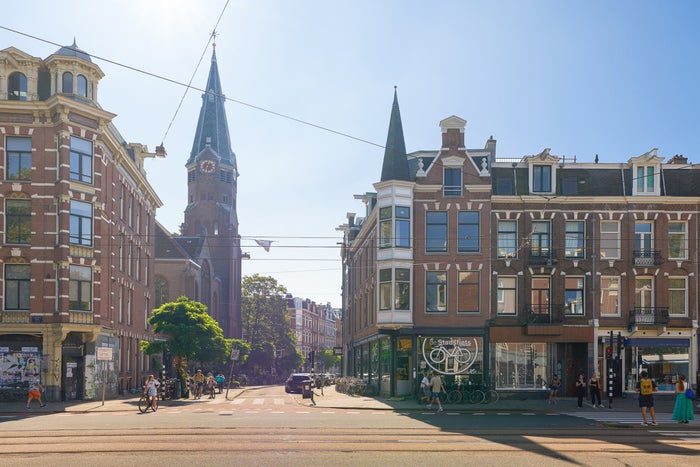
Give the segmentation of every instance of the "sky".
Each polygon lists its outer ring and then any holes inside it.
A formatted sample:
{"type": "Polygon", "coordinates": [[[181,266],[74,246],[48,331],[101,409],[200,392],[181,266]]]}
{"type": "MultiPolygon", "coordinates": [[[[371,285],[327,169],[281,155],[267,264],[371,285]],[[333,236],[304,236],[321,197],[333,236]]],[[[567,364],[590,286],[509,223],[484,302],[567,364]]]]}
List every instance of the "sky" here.
{"type": "Polygon", "coordinates": [[[656,1],[445,0],[438,2],[410,0],[137,0],[72,0],[59,6],[52,0],[25,0],[21,9],[0,18],[0,49],[12,46],[43,59],[74,40],[106,74],[100,83],[98,101],[103,108],[118,115],[113,121],[126,141],[146,144],[152,152],[162,141],[168,158],[146,160],[148,177],[163,203],[155,218],[171,232],[179,232],[186,204],[186,168],[211,59],[211,32],[216,29],[216,55],[224,93],[231,140],[238,162],[238,214],[243,251],[251,255],[243,264],[243,273],[271,276],[295,296],[341,308],[340,226],[350,211],[364,218],[365,206],[354,195],[374,191],[373,184],[379,180],[394,90],[397,86],[407,152],[438,149],[441,141],[439,122],[453,114],[467,120],[466,147],[482,148],[491,135],[497,140],[497,159],[537,154],[548,147],[555,156],[576,157],[578,161],[624,162],[657,147],[662,158],[683,154],[696,164],[700,158],[700,4],[694,0],[656,1]],[[268,253],[256,244],[255,238],[274,241],[268,253]]]}

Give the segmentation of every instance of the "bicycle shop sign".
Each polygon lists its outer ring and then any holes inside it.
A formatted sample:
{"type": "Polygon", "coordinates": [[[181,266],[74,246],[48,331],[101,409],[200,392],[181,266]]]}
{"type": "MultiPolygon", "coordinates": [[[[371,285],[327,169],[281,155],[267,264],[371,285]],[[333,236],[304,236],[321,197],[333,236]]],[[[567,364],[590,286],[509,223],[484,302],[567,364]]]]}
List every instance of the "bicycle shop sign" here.
{"type": "MultiPolygon", "coordinates": [[[[432,369],[443,374],[462,374],[467,372],[476,363],[479,356],[479,345],[476,337],[468,337],[464,338],[423,338],[422,351],[423,358],[427,365],[432,369]]],[[[468,373],[476,372],[474,370],[468,373]]]]}

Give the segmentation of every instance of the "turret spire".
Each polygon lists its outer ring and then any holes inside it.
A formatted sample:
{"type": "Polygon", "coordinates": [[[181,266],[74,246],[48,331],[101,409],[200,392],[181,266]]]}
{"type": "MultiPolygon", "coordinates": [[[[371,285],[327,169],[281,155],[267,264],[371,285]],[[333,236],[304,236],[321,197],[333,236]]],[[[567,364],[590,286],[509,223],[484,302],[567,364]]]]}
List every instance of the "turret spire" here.
{"type": "Polygon", "coordinates": [[[394,96],[386,145],[382,169],[381,181],[394,180],[402,180],[409,181],[409,170],[401,119],[397,95],[396,85],[394,91],[394,96]]]}

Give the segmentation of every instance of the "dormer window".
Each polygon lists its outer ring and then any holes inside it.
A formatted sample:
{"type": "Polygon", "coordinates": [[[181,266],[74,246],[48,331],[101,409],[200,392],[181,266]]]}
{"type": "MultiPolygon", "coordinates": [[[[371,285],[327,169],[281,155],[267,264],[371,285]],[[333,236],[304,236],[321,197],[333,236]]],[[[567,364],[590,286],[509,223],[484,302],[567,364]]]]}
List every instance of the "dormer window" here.
{"type": "Polygon", "coordinates": [[[9,75],[8,82],[8,100],[27,101],[27,81],[26,77],[23,73],[19,72],[15,72],[9,75]]]}
{"type": "Polygon", "coordinates": [[[444,168],[443,188],[443,192],[444,196],[462,196],[462,172],[461,168],[444,168]]]}
{"type": "Polygon", "coordinates": [[[552,193],[552,165],[532,165],[532,191],[536,193],[552,193]]]}
{"type": "Polygon", "coordinates": [[[655,185],[655,166],[637,166],[635,176],[636,194],[656,194],[655,185]]]}

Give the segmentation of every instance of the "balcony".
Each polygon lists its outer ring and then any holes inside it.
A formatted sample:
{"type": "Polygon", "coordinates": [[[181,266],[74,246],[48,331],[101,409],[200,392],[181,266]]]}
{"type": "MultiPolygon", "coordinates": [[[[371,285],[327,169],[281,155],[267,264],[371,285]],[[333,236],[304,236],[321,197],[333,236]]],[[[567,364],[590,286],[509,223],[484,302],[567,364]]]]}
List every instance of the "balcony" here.
{"type": "Polygon", "coordinates": [[[563,321],[563,305],[557,305],[553,304],[547,305],[538,305],[526,304],[524,307],[524,317],[526,324],[561,324],[563,321]]]}
{"type": "Polygon", "coordinates": [[[30,323],[30,314],[28,310],[24,311],[20,310],[17,311],[13,310],[11,311],[0,311],[0,323],[7,324],[26,324],[30,323]]]}
{"type": "Polygon", "coordinates": [[[643,308],[635,308],[629,312],[629,326],[630,328],[635,326],[644,325],[652,326],[668,324],[669,320],[668,308],[648,307],[643,308]]]}
{"type": "Polygon", "coordinates": [[[529,265],[552,266],[557,263],[557,253],[555,249],[545,248],[540,247],[538,248],[532,248],[528,250],[528,256],[527,260],[529,265]]]}
{"type": "Polygon", "coordinates": [[[633,250],[634,262],[634,266],[658,266],[663,263],[663,259],[661,256],[660,251],[656,250],[633,250]]]}

